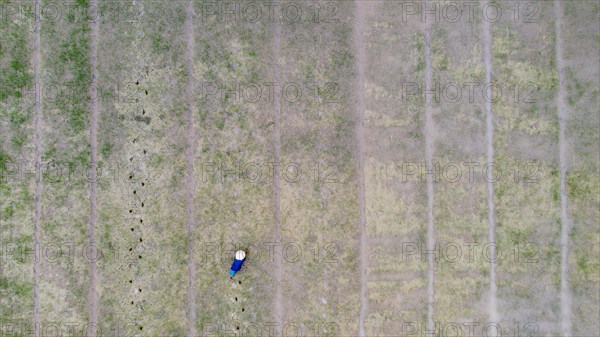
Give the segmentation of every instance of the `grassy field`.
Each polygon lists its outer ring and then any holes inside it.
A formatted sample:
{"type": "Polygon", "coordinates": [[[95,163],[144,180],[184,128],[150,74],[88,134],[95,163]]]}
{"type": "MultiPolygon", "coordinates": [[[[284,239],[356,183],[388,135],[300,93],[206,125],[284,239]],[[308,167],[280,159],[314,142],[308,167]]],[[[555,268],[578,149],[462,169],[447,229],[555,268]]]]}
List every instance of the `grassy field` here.
{"type": "Polygon", "coordinates": [[[80,336],[425,336],[428,329],[439,337],[471,332],[476,336],[493,335],[493,327],[510,336],[592,336],[598,333],[600,309],[599,164],[599,5],[593,1],[497,1],[463,4],[448,2],[305,0],[273,3],[254,0],[244,2],[123,0],[97,2],[89,0],[32,2],[0,0],[0,336],[51,335],[50,330],[80,336]],[[228,271],[236,250],[246,250],[245,268],[232,279],[228,271]]]}

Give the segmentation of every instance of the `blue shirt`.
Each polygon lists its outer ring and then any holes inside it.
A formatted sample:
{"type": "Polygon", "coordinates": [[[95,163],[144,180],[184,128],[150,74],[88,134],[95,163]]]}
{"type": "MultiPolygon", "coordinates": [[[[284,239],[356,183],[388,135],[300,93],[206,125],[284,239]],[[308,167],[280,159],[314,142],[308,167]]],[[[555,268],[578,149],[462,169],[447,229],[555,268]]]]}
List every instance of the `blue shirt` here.
{"type": "Polygon", "coordinates": [[[235,259],[234,262],[231,267],[231,270],[236,271],[236,272],[240,270],[245,259],[243,260],[239,260],[235,259]]]}

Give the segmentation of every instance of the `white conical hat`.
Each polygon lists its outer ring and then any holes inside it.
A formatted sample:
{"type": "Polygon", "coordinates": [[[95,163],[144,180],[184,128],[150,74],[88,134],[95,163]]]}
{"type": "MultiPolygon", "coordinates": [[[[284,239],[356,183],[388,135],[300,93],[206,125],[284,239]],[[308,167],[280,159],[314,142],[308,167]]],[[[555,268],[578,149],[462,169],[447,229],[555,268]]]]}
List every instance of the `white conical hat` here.
{"type": "Polygon", "coordinates": [[[245,253],[243,250],[240,250],[236,252],[235,256],[236,260],[242,260],[244,259],[246,254],[245,253]]]}

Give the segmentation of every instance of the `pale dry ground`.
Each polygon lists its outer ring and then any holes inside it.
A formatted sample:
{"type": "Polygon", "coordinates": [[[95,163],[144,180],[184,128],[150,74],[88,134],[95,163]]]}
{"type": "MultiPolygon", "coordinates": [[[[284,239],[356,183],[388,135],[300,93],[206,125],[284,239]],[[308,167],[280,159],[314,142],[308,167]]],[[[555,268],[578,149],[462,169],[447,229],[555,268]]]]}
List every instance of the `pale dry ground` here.
{"type": "MultiPolygon", "coordinates": [[[[489,293],[488,313],[490,321],[494,322],[498,321],[497,296],[496,271],[496,261],[497,257],[496,246],[490,247],[490,273],[489,280],[490,286],[489,293]]],[[[491,29],[489,20],[482,20],[483,24],[484,50],[485,76],[485,83],[491,83],[493,70],[492,67],[492,57],[493,43],[491,29]]],[[[488,163],[494,162],[494,113],[492,105],[492,100],[488,99],[485,103],[486,117],[486,159],[488,163]]],[[[490,178],[487,182],[488,227],[488,242],[496,242],[496,224],[494,184],[490,178]]],[[[487,97],[492,97],[492,86],[488,86],[485,93],[487,97]]],[[[493,167],[489,172],[489,177],[494,177],[494,172],[493,167]]]]}
{"type": "MultiPolygon", "coordinates": [[[[195,92],[194,75],[194,54],[195,50],[194,23],[194,5],[192,0],[190,0],[187,5],[185,26],[187,47],[187,84],[186,88],[187,112],[187,128],[186,171],[187,199],[186,208],[187,213],[188,235],[189,238],[194,237],[194,229],[195,225],[194,212],[194,193],[196,184],[196,180],[194,168],[195,144],[195,139],[196,129],[194,123],[194,96],[195,92]]],[[[195,278],[194,245],[192,240],[188,241],[188,319],[187,323],[188,329],[188,336],[196,336],[196,331],[195,287],[195,278]]]]}
{"type": "Polygon", "coordinates": [[[356,51],[356,74],[355,93],[357,101],[357,116],[356,129],[357,141],[358,163],[359,217],[358,221],[360,233],[359,249],[360,257],[360,300],[358,333],[361,337],[366,335],[365,326],[365,320],[367,308],[366,287],[366,268],[368,253],[367,255],[366,220],[365,185],[365,156],[364,152],[365,102],[365,79],[364,75],[366,62],[365,58],[364,25],[364,17],[370,14],[369,8],[364,1],[355,1],[353,35],[356,51]]]}
{"type": "MultiPolygon", "coordinates": [[[[284,312],[282,306],[282,291],[281,287],[282,277],[282,254],[277,252],[274,256],[274,261],[275,275],[274,279],[275,283],[274,313],[275,322],[282,327],[284,316],[284,312]]],[[[273,186],[274,209],[275,217],[274,242],[281,242],[282,235],[281,231],[281,168],[278,164],[274,169],[273,186]]],[[[273,129],[274,159],[276,163],[281,162],[281,94],[278,89],[274,94],[273,109],[273,129]]],[[[281,52],[281,27],[279,23],[274,22],[273,27],[272,59],[273,65],[273,82],[279,83],[281,78],[280,54],[281,52]]]]}
{"type": "MultiPolygon", "coordinates": [[[[435,99],[428,94],[425,98],[424,121],[422,124],[425,141],[425,159],[426,163],[425,167],[428,172],[433,172],[434,143],[435,135],[434,127],[432,117],[432,103],[435,99]]],[[[434,251],[436,242],[435,235],[434,201],[435,199],[433,183],[434,179],[433,174],[428,174],[426,179],[427,197],[427,223],[425,247],[427,251],[434,251]]],[[[426,329],[430,331],[435,329],[433,319],[434,315],[435,277],[435,266],[434,261],[436,257],[432,254],[428,254],[427,258],[428,262],[427,285],[427,322],[426,329]]],[[[424,88],[433,88],[432,76],[433,70],[432,58],[431,35],[430,25],[426,25],[424,29],[425,42],[424,51],[425,66],[424,67],[424,88]]]]}
{"type": "MultiPolygon", "coordinates": [[[[33,61],[34,83],[40,82],[40,42],[41,14],[40,1],[36,0],[36,4],[34,33],[33,54],[33,61]]],[[[34,107],[35,113],[34,119],[35,131],[35,167],[41,167],[42,137],[42,109],[41,100],[36,100],[34,107]]],[[[39,232],[42,219],[41,198],[43,190],[43,176],[36,176],[35,203],[34,234],[33,241],[35,246],[39,241],[39,232]]],[[[39,335],[39,261],[35,259],[33,269],[33,316],[34,334],[39,335]]],[[[40,96],[39,88],[35,87],[35,97],[40,96]]]]}
{"type": "MultiPolygon", "coordinates": [[[[96,207],[97,201],[96,191],[97,183],[97,135],[99,108],[99,101],[93,98],[90,102],[90,121],[89,134],[90,154],[89,177],[89,199],[90,209],[88,225],[89,227],[89,246],[93,247],[96,243],[95,235],[97,218],[97,211],[96,207]]],[[[97,55],[99,28],[99,19],[93,19],[91,23],[90,36],[90,76],[89,97],[98,97],[98,90],[97,85],[99,82],[97,66],[98,67],[97,55]]],[[[90,262],[90,281],[88,297],[89,313],[89,322],[98,322],[98,304],[97,281],[98,276],[97,265],[97,261],[93,258],[90,262]]],[[[90,5],[90,11],[92,18],[97,18],[99,11],[97,0],[91,0],[90,5]]],[[[97,329],[95,325],[90,324],[89,335],[95,337],[97,333],[97,329]]]]}
{"type": "Polygon", "coordinates": [[[562,31],[564,10],[562,2],[559,0],[555,2],[556,49],[556,64],[558,76],[558,91],[556,100],[559,123],[559,163],[560,177],[561,221],[561,237],[560,241],[561,251],[561,271],[560,275],[561,283],[560,297],[561,313],[561,333],[566,336],[572,334],[572,324],[571,319],[572,313],[571,304],[572,300],[569,285],[568,262],[569,248],[569,234],[572,222],[567,209],[569,201],[567,191],[566,180],[566,176],[568,168],[567,156],[568,150],[566,140],[566,125],[567,119],[570,115],[567,105],[567,86],[563,54],[563,35],[562,31]]]}

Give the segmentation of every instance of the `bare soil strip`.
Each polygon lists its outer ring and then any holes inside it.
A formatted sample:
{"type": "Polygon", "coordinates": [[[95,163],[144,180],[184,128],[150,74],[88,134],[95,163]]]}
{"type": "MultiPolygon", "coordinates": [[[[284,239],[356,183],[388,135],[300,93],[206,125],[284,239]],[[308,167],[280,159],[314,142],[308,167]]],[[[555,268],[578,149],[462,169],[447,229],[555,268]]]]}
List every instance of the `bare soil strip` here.
{"type": "Polygon", "coordinates": [[[563,54],[562,48],[563,43],[562,36],[562,20],[563,12],[561,0],[559,0],[555,2],[556,30],[556,62],[558,74],[558,86],[557,102],[559,125],[559,155],[560,177],[561,217],[561,237],[560,241],[561,249],[561,286],[560,297],[561,319],[561,328],[562,336],[571,336],[572,332],[571,313],[571,297],[569,289],[568,260],[569,250],[569,234],[571,221],[568,215],[568,197],[566,189],[567,159],[566,128],[566,121],[568,114],[566,101],[567,93],[563,54]]]}
{"type": "MultiPolygon", "coordinates": [[[[90,52],[91,78],[91,84],[89,89],[91,101],[90,106],[91,110],[90,125],[90,193],[89,237],[90,249],[95,246],[95,228],[97,215],[96,212],[96,187],[97,147],[97,122],[99,111],[97,99],[97,83],[98,79],[97,66],[97,51],[99,28],[99,17],[98,13],[97,2],[93,0],[90,5],[92,14],[91,27],[90,52]]],[[[90,262],[89,310],[90,328],[89,335],[92,337],[96,336],[96,330],[95,326],[98,322],[98,307],[97,305],[98,299],[96,283],[97,281],[97,266],[94,258],[90,262]]]]}
{"type": "MultiPolygon", "coordinates": [[[[433,148],[434,144],[433,133],[433,123],[432,112],[431,95],[426,95],[425,100],[425,122],[424,126],[425,144],[425,150],[428,172],[433,172],[433,148]]],[[[428,251],[433,252],[435,247],[434,216],[433,208],[434,204],[433,174],[427,174],[428,219],[427,230],[427,239],[426,246],[428,251]]],[[[435,275],[434,254],[428,254],[428,284],[427,291],[428,295],[427,314],[427,330],[434,330],[434,297],[435,291],[434,287],[435,279],[435,275]]],[[[431,50],[430,31],[427,27],[425,30],[425,87],[427,91],[432,87],[432,67],[431,50]]]]}
{"type": "Polygon", "coordinates": [[[364,323],[367,309],[366,284],[367,252],[365,191],[365,179],[364,166],[365,162],[364,155],[364,115],[365,111],[364,88],[364,75],[365,59],[363,35],[364,26],[362,13],[365,13],[365,1],[355,1],[354,40],[356,44],[356,60],[357,74],[356,93],[358,100],[358,120],[356,124],[357,140],[358,144],[359,168],[358,176],[359,198],[360,256],[360,298],[359,321],[359,337],[365,337],[366,335],[364,323]]]}
{"type": "MultiPolygon", "coordinates": [[[[42,108],[41,95],[38,84],[40,81],[40,48],[41,8],[40,0],[35,0],[35,7],[34,50],[33,68],[34,66],[34,81],[35,99],[34,106],[35,150],[35,161],[36,177],[35,200],[34,237],[34,247],[39,247],[39,232],[41,224],[42,208],[41,198],[43,190],[42,172],[41,168],[42,136],[42,108]]],[[[33,313],[34,335],[39,337],[39,261],[36,257],[33,264],[33,313]]]]}
{"type": "Polygon", "coordinates": [[[193,213],[194,191],[195,188],[193,163],[194,159],[194,142],[193,103],[194,85],[193,80],[194,58],[193,5],[193,1],[189,0],[188,5],[185,26],[187,45],[187,83],[188,125],[188,142],[186,154],[187,162],[187,205],[188,227],[188,272],[189,276],[188,283],[188,337],[196,336],[195,288],[194,277],[195,279],[195,267],[193,257],[193,238],[194,220],[193,213]]]}
{"type": "MultiPolygon", "coordinates": [[[[283,319],[282,300],[281,289],[282,275],[281,256],[275,254],[275,283],[274,318],[278,326],[282,326],[283,319]]],[[[275,212],[275,219],[276,223],[275,230],[275,243],[281,243],[281,220],[280,197],[280,169],[279,165],[274,165],[274,171],[273,192],[275,212]]],[[[279,91],[275,89],[274,102],[274,148],[275,162],[280,164],[281,158],[280,129],[280,102],[279,91]]],[[[274,82],[279,84],[279,75],[280,69],[279,65],[280,51],[280,22],[276,16],[274,22],[273,61],[274,82]]]]}
{"type": "MultiPolygon", "coordinates": [[[[491,243],[495,243],[496,225],[494,195],[494,183],[492,182],[493,172],[493,165],[487,173],[491,173],[487,180],[488,227],[488,239],[490,244],[490,284],[489,305],[488,309],[490,322],[498,322],[497,301],[496,268],[496,251],[495,246],[491,243]]],[[[487,162],[491,164],[494,160],[494,149],[493,145],[494,135],[494,118],[491,100],[486,100],[485,104],[486,110],[486,142],[487,162]]],[[[483,20],[484,38],[484,60],[486,72],[486,83],[491,83],[492,79],[492,38],[490,24],[487,20],[483,20]]],[[[487,97],[492,97],[492,91],[491,86],[487,86],[487,97]]]]}

